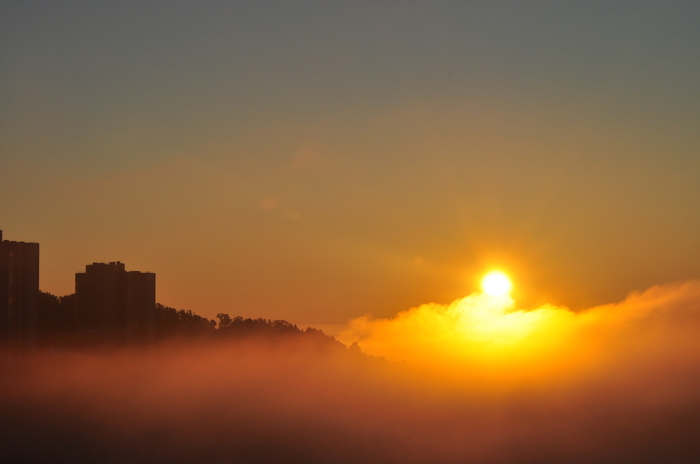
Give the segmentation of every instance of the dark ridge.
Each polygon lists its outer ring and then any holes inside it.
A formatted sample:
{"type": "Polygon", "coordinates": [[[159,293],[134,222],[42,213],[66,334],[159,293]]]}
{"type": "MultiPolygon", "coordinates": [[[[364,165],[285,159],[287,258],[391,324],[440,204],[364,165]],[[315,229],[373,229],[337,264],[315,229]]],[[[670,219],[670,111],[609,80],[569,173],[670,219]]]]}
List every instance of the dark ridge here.
{"type": "MultiPolygon", "coordinates": [[[[254,338],[283,339],[296,338],[311,341],[319,345],[342,347],[346,347],[334,338],[315,328],[300,329],[297,325],[284,320],[274,320],[263,318],[244,318],[240,316],[231,317],[223,312],[216,315],[218,321],[201,316],[191,310],[177,309],[158,303],[155,308],[154,329],[155,344],[177,339],[178,341],[229,340],[254,338]]],[[[74,294],[59,297],[47,292],[40,292],[38,300],[38,346],[48,348],[79,348],[89,346],[81,340],[75,324],[76,298],[74,294]]]]}

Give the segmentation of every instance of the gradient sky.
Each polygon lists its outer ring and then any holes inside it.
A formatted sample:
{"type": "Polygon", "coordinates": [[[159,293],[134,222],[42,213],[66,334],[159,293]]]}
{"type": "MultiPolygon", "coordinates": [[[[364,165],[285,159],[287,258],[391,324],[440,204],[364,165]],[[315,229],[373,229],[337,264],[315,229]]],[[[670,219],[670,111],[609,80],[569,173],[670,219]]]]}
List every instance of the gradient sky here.
{"type": "Polygon", "coordinates": [[[6,239],[41,242],[41,289],[60,295],[74,292],[74,275],[88,263],[121,260],[132,270],[157,272],[159,302],[211,317],[220,312],[249,317],[283,318],[295,323],[332,324],[368,313],[381,318],[427,302],[448,303],[477,289],[480,275],[496,266],[511,274],[515,283],[514,297],[527,306],[547,302],[577,308],[621,300],[628,292],[671,281],[700,278],[700,4],[696,2],[344,2],[104,1],[9,1],[0,3],[0,220],[6,239]]]}

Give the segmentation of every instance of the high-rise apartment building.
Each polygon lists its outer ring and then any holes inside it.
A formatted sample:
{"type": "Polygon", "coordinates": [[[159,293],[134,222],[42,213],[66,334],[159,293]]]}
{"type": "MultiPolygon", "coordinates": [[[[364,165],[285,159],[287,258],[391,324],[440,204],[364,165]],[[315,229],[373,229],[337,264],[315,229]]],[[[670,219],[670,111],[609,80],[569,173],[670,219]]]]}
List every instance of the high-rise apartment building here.
{"type": "Polygon", "coordinates": [[[36,342],[37,324],[37,300],[39,293],[39,244],[2,240],[2,231],[0,231],[0,348],[7,349],[11,352],[34,346],[36,342]]]}
{"type": "Polygon", "coordinates": [[[90,344],[111,345],[139,344],[150,343],[153,339],[155,308],[155,274],[135,271],[126,271],[124,263],[118,262],[87,264],[85,273],[76,273],[76,332],[83,341],[90,344]]]}
{"type": "Polygon", "coordinates": [[[152,343],[154,338],[155,308],[156,302],[155,287],[155,273],[132,271],[127,272],[127,343],[152,343]]]}

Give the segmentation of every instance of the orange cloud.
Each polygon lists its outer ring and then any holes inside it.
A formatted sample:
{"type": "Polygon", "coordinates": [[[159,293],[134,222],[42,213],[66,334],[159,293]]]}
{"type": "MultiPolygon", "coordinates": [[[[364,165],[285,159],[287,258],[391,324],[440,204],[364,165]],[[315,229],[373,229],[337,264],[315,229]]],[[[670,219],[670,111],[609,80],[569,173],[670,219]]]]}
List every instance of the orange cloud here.
{"type": "Polygon", "coordinates": [[[632,352],[651,352],[670,349],[691,341],[700,330],[700,281],[654,287],[642,293],[632,293],[622,302],[574,312],[567,308],[548,305],[528,310],[518,308],[515,301],[508,296],[494,297],[484,294],[474,294],[447,304],[429,303],[403,312],[391,319],[376,319],[366,316],[351,321],[338,338],[348,345],[356,341],[365,353],[395,361],[399,361],[449,377],[484,382],[492,386],[518,385],[524,382],[540,383],[593,372],[632,352]]]}
{"type": "Polygon", "coordinates": [[[700,453],[697,437],[700,412],[700,282],[655,287],[630,296],[622,302],[575,313],[559,306],[520,310],[511,299],[489,300],[476,294],[447,305],[430,304],[409,310],[390,320],[359,319],[348,328],[366,351],[404,361],[395,363],[365,357],[337,345],[331,350],[295,339],[161,345],[150,351],[78,352],[38,352],[15,360],[0,357],[0,445],[6,462],[191,462],[484,463],[581,463],[695,462],[700,453]]]}

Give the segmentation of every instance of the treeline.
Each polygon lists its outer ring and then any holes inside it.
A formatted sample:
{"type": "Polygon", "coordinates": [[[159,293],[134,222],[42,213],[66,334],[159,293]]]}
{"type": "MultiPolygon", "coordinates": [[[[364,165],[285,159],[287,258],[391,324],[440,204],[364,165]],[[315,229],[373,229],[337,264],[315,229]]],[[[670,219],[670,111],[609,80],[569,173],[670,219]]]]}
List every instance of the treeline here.
{"type": "MultiPolygon", "coordinates": [[[[154,343],[168,340],[239,339],[250,337],[282,338],[299,337],[327,346],[344,347],[340,342],[319,330],[312,328],[301,329],[285,320],[273,320],[261,318],[254,319],[237,316],[233,318],[224,313],[219,313],[214,320],[199,315],[190,310],[177,309],[156,303],[153,332],[154,343]]],[[[76,334],[75,321],[76,299],[74,294],[59,297],[46,292],[41,292],[38,299],[37,330],[38,346],[71,347],[81,344],[76,334]]]]}

